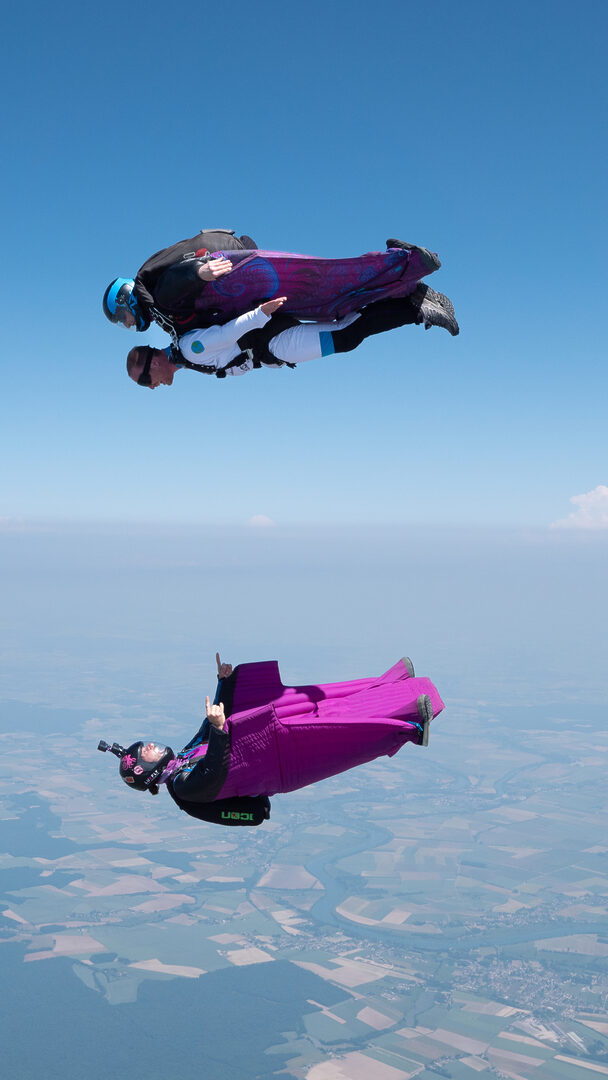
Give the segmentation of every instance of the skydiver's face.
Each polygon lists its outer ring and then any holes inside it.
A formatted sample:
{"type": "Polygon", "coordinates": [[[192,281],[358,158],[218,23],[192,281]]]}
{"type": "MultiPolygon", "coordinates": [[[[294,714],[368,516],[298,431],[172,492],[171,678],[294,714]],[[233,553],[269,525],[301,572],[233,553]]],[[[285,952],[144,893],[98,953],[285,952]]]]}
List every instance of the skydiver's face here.
{"type": "Polygon", "coordinates": [[[121,307],[118,311],[121,324],[128,329],[134,329],[136,326],[136,318],[128,307],[121,307]]]}
{"type": "Polygon", "coordinates": [[[141,759],[147,763],[154,763],[160,760],[165,752],[165,747],[151,742],[145,744],[141,751],[141,759]]]}
{"type": "MultiPolygon", "coordinates": [[[[163,350],[154,350],[150,363],[149,375],[150,379],[149,389],[154,389],[161,385],[172,386],[174,375],[177,368],[168,358],[166,354],[163,350]]],[[[136,383],[143,370],[144,364],[136,366],[131,376],[136,383]]]]}

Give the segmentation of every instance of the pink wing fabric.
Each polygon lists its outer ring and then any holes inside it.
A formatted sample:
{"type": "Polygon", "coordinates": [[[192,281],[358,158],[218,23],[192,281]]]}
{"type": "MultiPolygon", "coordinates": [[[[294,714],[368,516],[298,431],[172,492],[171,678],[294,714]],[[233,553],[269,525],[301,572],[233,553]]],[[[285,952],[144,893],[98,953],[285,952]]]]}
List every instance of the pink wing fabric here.
{"type": "Polygon", "coordinates": [[[253,308],[265,299],[283,295],[288,298],[282,310],[300,318],[321,321],[341,318],[377,300],[408,295],[416,287],[417,283],[440,265],[439,260],[429,263],[429,257],[418,249],[409,250],[391,248],[383,252],[371,252],[356,258],[328,259],[281,252],[262,251],[226,252],[234,266],[230,273],[204,285],[194,303],[201,327],[216,320],[208,314],[220,312],[223,322],[253,308]]]}
{"type": "Polygon", "coordinates": [[[301,788],[384,755],[392,756],[407,742],[417,743],[419,738],[417,700],[422,693],[430,696],[435,717],[445,706],[432,682],[426,678],[410,677],[405,665],[400,661],[382,676],[338,683],[291,687],[282,686],[277,662],[239,665],[233,674],[234,686],[230,724],[232,744],[229,775],[217,798],[226,798],[237,795],[271,795],[301,788]]]}

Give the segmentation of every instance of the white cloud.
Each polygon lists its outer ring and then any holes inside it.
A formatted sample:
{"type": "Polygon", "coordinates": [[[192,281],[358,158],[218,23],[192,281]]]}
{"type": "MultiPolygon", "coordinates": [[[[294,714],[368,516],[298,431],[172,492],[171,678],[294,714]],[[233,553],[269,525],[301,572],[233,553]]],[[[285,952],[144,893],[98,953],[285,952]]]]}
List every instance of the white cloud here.
{"type": "Polygon", "coordinates": [[[39,522],[32,522],[20,517],[0,517],[0,533],[35,533],[51,531],[49,526],[39,522]]]}
{"type": "Polygon", "coordinates": [[[249,527],[261,529],[272,528],[276,527],[276,522],[272,519],[264,515],[255,515],[248,520],[246,524],[249,527]]]}
{"type": "Polygon", "coordinates": [[[584,494],[572,496],[569,501],[578,508],[566,518],[552,523],[551,528],[604,529],[608,529],[608,485],[599,485],[594,489],[584,494]]]}

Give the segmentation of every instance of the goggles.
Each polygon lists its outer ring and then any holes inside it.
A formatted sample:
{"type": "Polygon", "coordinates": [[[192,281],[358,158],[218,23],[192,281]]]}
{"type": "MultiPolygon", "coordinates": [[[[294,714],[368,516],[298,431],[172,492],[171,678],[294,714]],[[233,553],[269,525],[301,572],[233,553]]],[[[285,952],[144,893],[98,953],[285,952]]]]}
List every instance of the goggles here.
{"type": "Polygon", "coordinates": [[[150,371],[153,358],[153,350],[149,347],[145,347],[149,350],[141,372],[137,380],[137,385],[145,387],[151,387],[151,380],[150,371]]]}

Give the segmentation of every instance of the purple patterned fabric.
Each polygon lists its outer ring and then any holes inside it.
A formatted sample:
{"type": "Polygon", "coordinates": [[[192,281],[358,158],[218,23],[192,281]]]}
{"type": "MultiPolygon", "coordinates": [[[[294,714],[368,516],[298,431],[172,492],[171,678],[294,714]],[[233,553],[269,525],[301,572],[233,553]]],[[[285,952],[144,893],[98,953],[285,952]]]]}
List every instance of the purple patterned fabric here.
{"type": "Polygon", "coordinates": [[[283,687],[276,662],[240,665],[235,671],[236,680],[230,721],[231,753],[228,777],[217,797],[222,799],[234,796],[267,795],[298,789],[384,755],[392,756],[407,742],[419,741],[417,699],[422,693],[430,696],[435,717],[445,706],[432,682],[426,678],[411,677],[401,660],[380,677],[339,683],[294,687],[283,687]]]}
{"type": "Polygon", "coordinates": [[[262,300],[285,295],[288,299],[282,310],[300,318],[321,321],[341,318],[376,300],[408,295],[420,280],[434,269],[421,251],[392,248],[384,252],[372,252],[356,258],[328,259],[280,252],[244,251],[217,252],[216,256],[227,255],[235,267],[230,273],[204,285],[194,303],[202,324],[214,321],[207,313],[220,311],[222,320],[227,321],[257,306],[262,300]]]}

